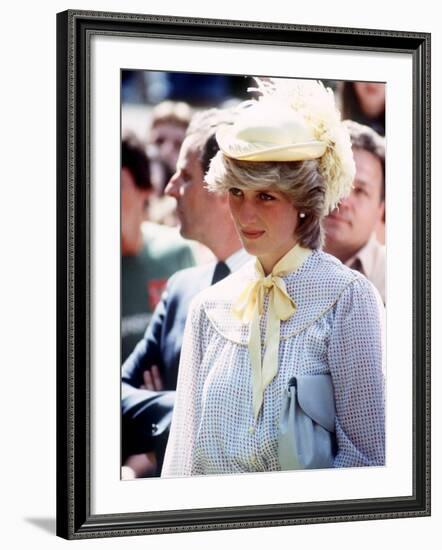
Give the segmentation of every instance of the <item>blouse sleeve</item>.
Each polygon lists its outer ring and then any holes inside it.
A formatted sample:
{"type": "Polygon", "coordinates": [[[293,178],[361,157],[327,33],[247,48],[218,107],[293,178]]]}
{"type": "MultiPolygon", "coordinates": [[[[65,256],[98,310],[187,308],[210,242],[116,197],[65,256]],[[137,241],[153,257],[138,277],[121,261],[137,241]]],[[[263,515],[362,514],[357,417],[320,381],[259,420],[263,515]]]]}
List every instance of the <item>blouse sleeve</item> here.
{"type": "Polygon", "coordinates": [[[334,463],[334,467],[345,467],[383,465],[385,460],[385,435],[383,355],[383,305],[377,292],[368,280],[360,278],[349,285],[340,298],[336,306],[333,328],[329,344],[329,366],[335,391],[337,452],[334,463]]]}
{"type": "Polygon", "coordinates": [[[178,373],[176,397],[169,437],[166,449],[161,475],[163,477],[178,477],[192,475],[192,468],[196,434],[199,425],[201,394],[203,382],[203,373],[201,372],[202,352],[204,344],[203,340],[204,318],[205,314],[201,304],[193,302],[186,320],[178,373]]]}

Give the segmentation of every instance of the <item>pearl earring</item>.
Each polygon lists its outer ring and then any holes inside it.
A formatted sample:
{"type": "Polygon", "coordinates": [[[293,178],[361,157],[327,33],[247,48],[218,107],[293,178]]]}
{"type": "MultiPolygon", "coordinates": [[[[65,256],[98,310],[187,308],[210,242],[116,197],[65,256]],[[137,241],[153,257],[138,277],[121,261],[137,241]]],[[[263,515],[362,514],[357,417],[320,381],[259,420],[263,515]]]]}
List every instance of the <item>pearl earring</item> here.
{"type": "Polygon", "coordinates": [[[300,212],[299,215],[300,218],[304,218],[306,217],[306,213],[304,212],[300,212]]]}

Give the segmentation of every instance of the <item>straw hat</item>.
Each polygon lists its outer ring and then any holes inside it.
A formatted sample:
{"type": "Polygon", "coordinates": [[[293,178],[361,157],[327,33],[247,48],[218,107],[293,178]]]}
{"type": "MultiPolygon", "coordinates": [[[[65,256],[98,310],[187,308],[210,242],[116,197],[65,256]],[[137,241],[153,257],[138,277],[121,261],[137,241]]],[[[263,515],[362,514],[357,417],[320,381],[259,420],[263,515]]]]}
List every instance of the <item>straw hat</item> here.
{"type": "Polygon", "coordinates": [[[325,88],[321,82],[310,80],[282,79],[271,79],[263,80],[256,77],[257,87],[248,89],[260,93],[258,100],[250,100],[242,104],[233,124],[220,127],[215,135],[222,154],[230,158],[245,161],[261,162],[284,161],[297,161],[319,159],[319,170],[326,183],[326,210],[331,211],[351,190],[355,169],[348,131],[342,123],[339,111],[336,107],[332,90],[325,88]]]}
{"type": "Polygon", "coordinates": [[[276,112],[268,105],[264,106],[257,104],[260,108],[248,108],[234,125],[221,127],[216,136],[220,148],[226,156],[240,160],[259,161],[295,161],[319,158],[324,154],[327,144],[316,139],[312,130],[300,114],[292,110],[280,109],[276,112]]]}

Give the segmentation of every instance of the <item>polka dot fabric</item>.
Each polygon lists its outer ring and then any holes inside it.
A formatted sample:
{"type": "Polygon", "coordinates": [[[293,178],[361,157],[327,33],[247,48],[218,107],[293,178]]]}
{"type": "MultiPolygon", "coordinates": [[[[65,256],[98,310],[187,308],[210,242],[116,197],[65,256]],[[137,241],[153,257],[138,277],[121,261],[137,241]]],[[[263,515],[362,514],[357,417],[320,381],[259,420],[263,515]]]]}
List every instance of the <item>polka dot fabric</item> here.
{"type": "MultiPolygon", "coordinates": [[[[165,478],[194,475],[273,471],[280,470],[277,455],[278,429],[284,392],[291,377],[300,374],[331,374],[334,388],[336,412],[336,435],[338,448],[334,463],[335,467],[384,465],[384,423],[383,330],[383,304],[372,284],[360,274],[347,268],[334,258],[320,251],[314,251],[297,271],[284,277],[288,292],[296,304],[295,314],[288,320],[281,322],[278,373],[265,390],[263,404],[256,422],[253,415],[251,369],[247,344],[249,327],[232,316],[232,304],[254,274],[253,262],[197,296],[192,303],[186,324],[180,364],[175,408],[162,473],[165,478]]],[[[261,319],[262,353],[265,349],[268,302],[266,298],[261,319]]]]}

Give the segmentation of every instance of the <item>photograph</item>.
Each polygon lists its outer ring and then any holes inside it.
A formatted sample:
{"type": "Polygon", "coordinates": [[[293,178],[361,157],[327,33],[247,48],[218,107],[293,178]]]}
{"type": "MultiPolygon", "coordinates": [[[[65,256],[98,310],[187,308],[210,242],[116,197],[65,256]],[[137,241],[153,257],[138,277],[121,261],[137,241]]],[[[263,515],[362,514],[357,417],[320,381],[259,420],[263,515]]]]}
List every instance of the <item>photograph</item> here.
{"type": "Polygon", "coordinates": [[[165,72],[121,71],[121,232],[122,478],[263,472],[294,469],[381,466],[385,463],[385,367],[383,343],[385,339],[385,83],[312,80],[165,72]]]}

